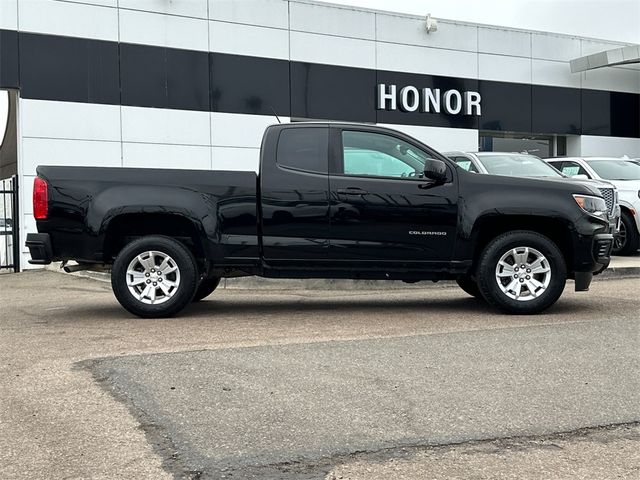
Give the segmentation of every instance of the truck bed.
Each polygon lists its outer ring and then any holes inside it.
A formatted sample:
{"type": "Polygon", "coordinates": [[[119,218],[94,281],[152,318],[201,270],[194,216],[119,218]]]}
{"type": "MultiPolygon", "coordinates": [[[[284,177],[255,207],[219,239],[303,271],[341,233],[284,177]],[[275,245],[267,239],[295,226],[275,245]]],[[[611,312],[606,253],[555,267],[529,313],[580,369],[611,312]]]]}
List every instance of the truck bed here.
{"type": "Polygon", "coordinates": [[[157,222],[162,222],[165,215],[177,215],[196,226],[198,235],[205,235],[203,249],[214,254],[213,258],[228,259],[230,264],[255,263],[259,257],[257,229],[257,175],[252,171],[220,171],[126,168],[108,168],[65,166],[39,166],[36,173],[49,184],[49,211],[47,219],[38,222],[39,233],[50,233],[55,260],[70,258],[91,262],[108,261],[108,241],[107,234],[115,224],[130,225],[123,219],[133,219],[137,216],[153,214],[157,222]]]}

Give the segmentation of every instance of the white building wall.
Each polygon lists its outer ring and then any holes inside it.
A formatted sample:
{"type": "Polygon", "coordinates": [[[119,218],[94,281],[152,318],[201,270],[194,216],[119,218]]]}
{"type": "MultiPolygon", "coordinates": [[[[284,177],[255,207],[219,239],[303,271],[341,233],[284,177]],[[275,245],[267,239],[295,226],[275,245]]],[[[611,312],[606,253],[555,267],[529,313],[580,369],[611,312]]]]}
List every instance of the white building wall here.
{"type": "Polygon", "coordinates": [[[18,25],[18,17],[17,13],[18,9],[18,0],[4,0],[0,2],[0,29],[12,30],[16,30],[18,25]]]}
{"type": "MultiPolygon", "coordinates": [[[[615,47],[620,43],[440,20],[438,31],[427,35],[422,17],[319,4],[302,0],[69,0],[0,0],[0,27],[31,32],[320,63],[460,77],[640,93],[640,70],[636,67],[617,67],[576,74],[570,73],[569,60],[578,56],[615,47]]],[[[273,117],[30,100],[19,101],[19,172],[23,195],[21,245],[35,228],[31,212],[31,186],[37,164],[213,169],[257,170],[260,140],[265,127],[276,121],[273,117]]],[[[478,130],[392,125],[441,150],[477,150],[478,130]]],[[[568,138],[569,154],[623,154],[640,156],[640,140],[585,136],[568,138]]],[[[27,250],[21,264],[27,265],[27,250]]]]}
{"type": "Polygon", "coordinates": [[[617,138],[611,137],[582,135],[578,136],[570,137],[567,142],[567,156],[610,156],[621,157],[625,155],[631,158],[640,158],[640,138],[617,138]]]}

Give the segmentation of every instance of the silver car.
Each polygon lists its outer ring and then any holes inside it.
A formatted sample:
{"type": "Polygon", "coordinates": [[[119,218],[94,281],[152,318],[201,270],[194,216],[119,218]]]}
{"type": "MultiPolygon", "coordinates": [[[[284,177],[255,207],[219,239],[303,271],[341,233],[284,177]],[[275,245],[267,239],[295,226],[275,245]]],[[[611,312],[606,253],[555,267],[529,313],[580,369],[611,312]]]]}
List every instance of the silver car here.
{"type": "Polygon", "coordinates": [[[452,151],[443,153],[461,168],[473,173],[511,176],[564,179],[595,187],[600,191],[607,205],[609,215],[611,232],[617,235],[620,225],[620,216],[621,212],[618,197],[618,190],[612,183],[600,180],[590,180],[587,176],[570,177],[560,172],[538,157],[529,154],[521,153],[495,152],[470,152],[452,151]]]}

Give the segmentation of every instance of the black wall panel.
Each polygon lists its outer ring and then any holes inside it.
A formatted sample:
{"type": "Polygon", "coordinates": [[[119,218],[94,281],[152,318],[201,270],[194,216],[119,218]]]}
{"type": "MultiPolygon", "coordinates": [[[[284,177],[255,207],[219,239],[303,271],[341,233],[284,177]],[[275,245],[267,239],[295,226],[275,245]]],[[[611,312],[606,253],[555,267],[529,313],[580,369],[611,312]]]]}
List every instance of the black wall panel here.
{"type": "Polygon", "coordinates": [[[18,33],[14,31],[0,30],[0,87],[5,88],[17,88],[19,85],[19,70],[18,65],[19,60],[18,49],[18,33]]]}
{"type": "Polygon", "coordinates": [[[136,45],[88,39],[0,30],[0,88],[20,88],[23,98],[207,111],[271,115],[274,111],[282,115],[307,118],[452,127],[511,132],[602,135],[640,138],[640,94],[544,86],[385,71],[177,49],[145,45],[136,45]],[[415,112],[376,110],[376,87],[378,83],[442,90],[477,91],[482,95],[481,117],[415,112]]]}
{"type": "Polygon", "coordinates": [[[482,130],[521,132],[532,132],[531,116],[532,112],[531,99],[532,85],[481,80],[478,83],[482,101],[482,114],[479,127],[482,130]]]}
{"type": "Polygon", "coordinates": [[[376,122],[375,99],[375,70],[297,62],[291,62],[291,115],[296,117],[366,122],[376,122]]]}
{"type": "MultiPolygon", "coordinates": [[[[468,79],[386,71],[377,71],[377,84],[382,82],[386,85],[395,84],[399,92],[402,87],[410,85],[416,87],[419,91],[423,88],[440,89],[442,95],[447,90],[455,89],[460,92],[469,91],[478,91],[478,81],[474,79],[468,79]]],[[[377,123],[389,123],[461,128],[478,128],[478,116],[451,115],[445,114],[441,104],[441,113],[405,112],[399,109],[395,110],[377,110],[377,123]]],[[[376,91],[373,87],[372,91],[375,100],[376,91]]],[[[481,103],[484,109],[484,99],[481,103]]]]}
{"type": "Polygon", "coordinates": [[[583,89],[581,93],[582,103],[582,133],[586,135],[599,135],[629,137],[640,137],[640,95],[621,92],[611,92],[583,89]]]}
{"type": "Polygon", "coordinates": [[[209,68],[209,53],[174,49],[166,49],[167,79],[168,107],[178,109],[210,111],[209,68]]]}
{"type": "Polygon", "coordinates": [[[532,129],[533,133],[559,134],[580,134],[582,128],[581,105],[581,101],[580,90],[572,88],[565,88],[557,87],[532,85],[532,129]]]}
{"type": "Polygon", "coordinates": [[[210,107],[208,53],[142,45],[120,44],[122,99],[122,105],[208,111],[210,107]]]}
{"type": "Polygon", "coordinates": [[[611,136],[622,137],[640,137],[640,95],[622,92],[609,92],[611,105],[609,118],[611,126],[611,136]]]}
{"type": "Polygon", "coordinates": [[[587,135],[605,135],[607,136],[611,134],[611,122],[610,118],[611,110],[610,92],[590,90],[584,90],[581,92],[582,114],[582,132],[587,135]]]}
{"type": "Polygon", "coordinates": [[[120,57],[122,100],[122,105],[133,106],[167,108],[168,104],[165,53],[167,49],[158,47],[149,47],[140,45],[120,44],[120,57]]]}
{"type": "Polygon", "coordinates": [[[272,109],[278,114],[288,116],[290,111],[289,90],[289,62],[284,60],[241,56],[216,53],[210,53],[210,72],[211,107],[213,111],[223,112],[273,115],[272,109]]]}
{"type": "Polygon", "coordinates": [[[120,103],[119,84],[118,43],[95,40],[25,33],[19,33],[19,60],[21,96],[25,98],[93,103],[116,104],[120,103]]]}

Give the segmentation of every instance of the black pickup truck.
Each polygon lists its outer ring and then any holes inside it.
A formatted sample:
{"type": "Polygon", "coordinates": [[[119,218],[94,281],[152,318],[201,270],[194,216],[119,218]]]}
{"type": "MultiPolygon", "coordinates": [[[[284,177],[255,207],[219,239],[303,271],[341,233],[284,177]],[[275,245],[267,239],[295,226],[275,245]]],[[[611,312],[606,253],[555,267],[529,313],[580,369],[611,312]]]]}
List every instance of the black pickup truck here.
{"type": "Polygon", "coordinates": [[[267,127],[262,141],[259,174],[252,172],[39,166],[34,184],[34,214],[39,234],[28,234],[27,243],[34,264],[73,260],[79,263],[65,269],[110,270],[113,290],[122,307],[141,317],[170,316],[213,292],[221,278],[254,275],[284,278],[333,278],[402,280],[409,283],[424,280],[456,280],[462,289],[507,313],[528,314],[539,312],[553,304],[562,293],[567,278],[574,278],[576,291],[587,291],[593,276],[608,267],[612,243],[605,201],[597,189],[561,181],[474,174],[466,171],[426,145],[397,131],[369,125],[326,123],[293,123],[267,127]]]}

